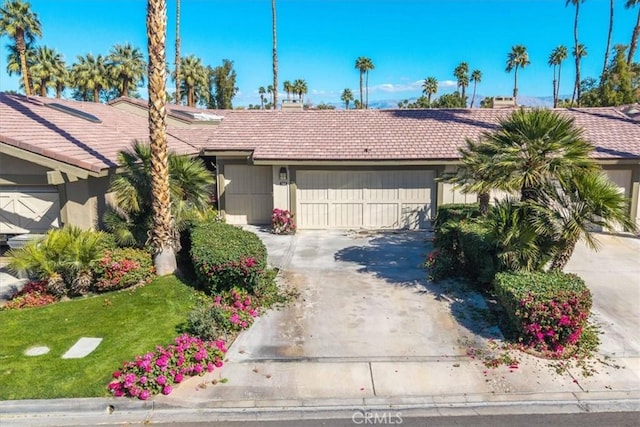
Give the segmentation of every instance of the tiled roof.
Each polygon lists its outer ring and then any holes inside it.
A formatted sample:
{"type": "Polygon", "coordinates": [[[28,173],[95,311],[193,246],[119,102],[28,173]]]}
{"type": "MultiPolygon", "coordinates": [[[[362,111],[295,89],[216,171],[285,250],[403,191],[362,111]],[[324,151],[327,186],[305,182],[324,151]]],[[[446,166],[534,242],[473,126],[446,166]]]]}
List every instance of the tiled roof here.
{"type": "MultiPolygon", "coordinates": [[[[10,145],[94,172],[117,166],[117,152],[130,148],[134,140],[149,141],[148,120],[101,103],[80,102],[46,98],[27,98],[23,96],[0,93],[0,142],[10,145]],[[95,123],[46,106],[55,103],[95,116],[102,123],[95,123]]],[[[198,153],[197,149],[173,137],[168,137],[169,149],[181,154],[198,153]]]]}
{"type": "MultiPolygon", "coordinates": [[[[458,148],[464,146],[465,137],[477,140],[483,131],[493,132],[500,119],[508,117],[512,110],[498,109],[433,109],[419,110],[403,109],[399,110],[317,110],[292,112],[282,111],[228,111],[221,113],[224,117],[221,125],[205,130],[180,129],[173,132],[177,136],[200,148],[210,150],[254,149],[253,158],[257,160],[442,160],[459,158],[458,148]]],[[[592,108],[588,109],[558,110],[561,114],[572,116],[577,126],[584,128],[586,138],[597,147],[593,157],[601,159],[626,158],[640,158],[640,126],[613,108],[592,108]]]]}
{"type": "MultiPolygon", "coordinates": [[[[255,110],[206,110],[225,117],[218,125],[193,123],[187,127],[168,126],[168,148],[178,153],[197,154],[200,150],[219,151],[250,151],[254,160],[273,161],[418,161],[454,160],[458,158],[458,148],[464,145],[465,138],[477,139],[483,131],[493,131],[500,119],[508,116],[512,110],[474,109],[446,109],[404,110],[348,110],[273,111],[255,110]]],[[[134,140],[148,141],[148,123],[146,118],[110,105],[42,98],[30,98],[0,93],[0,141],[92,171],[98,171],[115,166],[118,151],[129,148],[134,140]],[[58,103],[96,116],[102,123],[95,123],[46,107],[46,103],[58,103]]],[[[574,118],[577,125],[585,129],[585,137],[597,147],[593,157],[601,159],[640,159],[640,124],[614,108],[557,110],[574,118]]],[[[167,110],[204,111],[168,105],[167,110]]],[[[144,101],[120,99],[135,105],[146,106],[144,101]]]]}

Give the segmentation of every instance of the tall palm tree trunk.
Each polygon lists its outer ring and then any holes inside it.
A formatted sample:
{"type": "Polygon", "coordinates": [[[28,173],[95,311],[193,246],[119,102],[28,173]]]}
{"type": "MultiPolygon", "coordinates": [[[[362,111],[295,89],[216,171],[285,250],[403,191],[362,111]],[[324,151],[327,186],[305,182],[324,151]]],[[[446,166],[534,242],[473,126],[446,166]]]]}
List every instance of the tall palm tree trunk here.
{"type": "Polygon", "coordinates": [[[604,76],[608,62],[612,35],[614,20],[614,0],[610,0],[610,13],[609,26],[607,42],[606,47],[602,72],[601,76],[604,76]]]}
{"type": "Polygon", "coordinates": [[[44,79],[43,78],[40,82],[40,96],[42,97],[46,97],[47,95],[47,81],[44,79]]]}
{"type": "Polygon", "coordinates": [[[175,98],[175,102],[178,106],[181,102],[181,69],[180,71],[181,62],[180,49],[181,51],[180,28],[180,0],[176,0],[176,31],[175,54],[175,79],[176,87],[175,98]]]}
{"type": "Polygon", "coordinates": [[[488,192],[479,192],[478,194],[479,210],[480,212],[483,216],[487,214],[489,210],[490,197],[490,193],[488,192]]]}
{"type": "Polygon", "coordinates": [[[362,70],[360,70],[360,80],[359,84],[360,96],[360,108],[363,108],[364,104],[363,99],[363,79],[364,71],[362,70]]]}
{"type": "Polygon", "coordinates": [[[277,29],[276,22],[277,24],[276,15],[276,0],[272,0],[272,29],[273,51],[273,100],[272,107],[275,111],[277,109],[278,95],[278,69],[277,46],[277,29]]]}
{"type": "Polygon", "coordinates": [[[557,68],[554,62],[553,69],[553,108],[557,108],[558,98],[558,91],[557,72],[557,68]]]}
{"type": "Polygon", "coordinates": [[[580,104],[579,100],[580,96],[580,56],[578,53],[578,29],[579,7],[580,2],[578,1],[576,4],[576,10],[574,22],[574,44],[575,70],[576,74],[571,102],[571,108],[574,104],[577,100],[578,107],[580,104]]]}
{"type": "Polygon", "coordinates": [[[627,62],[630,66],[632,64],[633,60],[637,47],[638,43],[638,39],[640,36],[640,11],[639,9],[637,21],[633,32],[629,50],[627,62]]]}
{"type": "Polygon", "coordinates": [[[169,183],[165,101],[166,97],[166,58],[165,54],[166,40],[166,0],[148,0],[147,11],[147,28],[149,63],[148,76],[149,106],[149,124],[151,159],[151,176],[153,227],[150,242],[155,252],[154,264],[158,275],[165,275],[174,273],[176,269],[175,244],[175,239],[170,207],[170,196],[169,183]]]}
{"type": "Polygon", "coordinates": [[[563,271],[570,259],[575,249],[576,243],[577,245],[577,240],[571,240],[573,241],[568,241],[562,250],[554,256],[554,257],[549,268],[550,271],[563,271]]]}
{"type": "Polygon", "coordinates": [[[365,105],[365,109],[368,109],[369,90],[368,85],[369,75],[369,71],[367,69],[366,74],[366,86],[365,84],[366,90],[366,96],[365,105]]]}
{"type": "Polygon", "coordinates": [[[93,91],[94,103],[99,103],[100,101],[100,88],[97,86],[96,86],[93,91]]]}
{"type": "Polygon", "coordinates": [[[557,83],[556,94],[556,99],[554,104],[554,108],[557,108],[557,106],[559,99],[559,92],[561,77],[561,69],[562,63],[561,61],[558,65],[557,83]]]}
{"type": "Polygon", "coordinates": [[[31,96],[32,92],[29,78],[28,73],[28,69],[26,57],[26,45],[24,37],[24,34],[22,30],[17,30],[15,38],[16,42],[16,46],[18,50],[20,60],[22,76],[26,95],[31,96]]]}
{"type": "Polygon", "coordinates": [[[518,104],[517,103],[518,87],[517,80],[518,69],[518,65],[516,64],[514,72],[514,87],[513,91],[514,103],[517,107],[518,104]]]}
{"type": "Polygon", "coordinates": [[[470,108],[473,108],[475,96],[476,96],[476,91],[477,83],[475,80],[474,83],[472,98],[470,105],[470,108]]]}

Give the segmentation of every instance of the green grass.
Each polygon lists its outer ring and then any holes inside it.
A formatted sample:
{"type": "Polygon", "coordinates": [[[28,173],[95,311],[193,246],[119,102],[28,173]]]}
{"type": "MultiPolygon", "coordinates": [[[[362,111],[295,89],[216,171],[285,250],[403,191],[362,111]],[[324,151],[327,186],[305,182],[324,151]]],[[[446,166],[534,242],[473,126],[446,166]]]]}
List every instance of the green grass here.
{"type": "Polygon", "coordinates": [[[107,388],[112,372],[121,367],[123,361],[133,360],[135,356],[154,350],[156,345],[165,345],[173,342],[186,318],[188,312],[195,303],[195,291],[173,276],[156,279],[144,287],[59,303],[45,307],[19,310],[0,311],[0,400],[108,396],[107,388]],[[62,355],[81,337],[100,337],[104,339],[96,350],[83,359],[61,359],[62,355]],[[46,355],[31,357],[24,355],[25,350],[36,345],[50,347],[50,352],[46,355]]]}

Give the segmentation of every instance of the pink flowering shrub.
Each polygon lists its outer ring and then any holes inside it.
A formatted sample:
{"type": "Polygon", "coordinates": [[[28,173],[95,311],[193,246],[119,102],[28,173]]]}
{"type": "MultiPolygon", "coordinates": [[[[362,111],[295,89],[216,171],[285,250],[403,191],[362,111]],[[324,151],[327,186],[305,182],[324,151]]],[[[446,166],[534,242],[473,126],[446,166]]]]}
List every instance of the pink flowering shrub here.
{"type": "Polygon", "coordinates": [[[95,280],[93,288],[96,292],[106,292],[126,288],[140,284],[146,284],[153,278],[155,273],[152,259],[150,253],[144,250],[131,248],[119,248],[105,251],[103,257],[94,264],[93,269],[95,280]]]}
{"type": "Polygon", "coordinates": [[[210,303],[201,305],[192,311],[188,317],[187,323],[189,332],[204,339],[215,339],[228,334],[242,331],[250,327],[259,313],[258,308],[254,305],[254,301],[247,291],[238,288],[234,288],[213,297],[210,303]]]}
{"type": "Polygon", "coordinates": [[[576,275],[557,272],[547,273],[521,273],[499,273],[496,277],[495,288],[498,299],[506,310],[512,325],[516,330],[522,343],[527,346],[545,352],[551,352],[558,356],[562,356],[566,346],[576,345],[586,325],[592,304],[591,293],[580,278],[576,275]]]}
{"type": "Polygon", "coordinates": [[[205,341],[185,334],[176,338],[174,344],[164,347],[160,346],[156,347],[156,351],[137,357],[131,362],[124,362],[122,368],[113,373],[113,379],[108,386],[108,390],[115,396],[135,397],[142,400],[146,400],[153,395],[161,393],[167,395],[171,393],[174,385],[178,384],[188,377],[203,374],[223,365],[223,358],[227,350],[224,341],[220,340],[212,341],[205,341]]]}
{"type": "Polygon", "coordinates": [[[40,281],[34,281],[26,283],[22,289],[14,293],[3,307],[4,310],[38,307],[48,305],[56,302],[60,299],[47,291],[47,280],[42,280],[40,281]]]}
{"type": "Polygon", "coordinates": [[[296,229],[296,225],[294,220],[294,216],[289,210],[275,209],[273,210],[271,223],[272,225],[272,232],[275,234],[291,234],[295,233],[296,229]]]}

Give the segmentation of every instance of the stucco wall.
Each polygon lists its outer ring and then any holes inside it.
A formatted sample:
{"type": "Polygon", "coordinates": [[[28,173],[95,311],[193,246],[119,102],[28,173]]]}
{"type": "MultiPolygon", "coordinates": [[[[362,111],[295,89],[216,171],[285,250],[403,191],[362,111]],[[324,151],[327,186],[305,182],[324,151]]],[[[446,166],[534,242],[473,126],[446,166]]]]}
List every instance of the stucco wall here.
{"type": "Polygon", "coordinates": [[[110,177],[95,178],[91,177],[85,180],[80,180],[68,183],[58,186],[61,197],[61,219],[64,224],[72,224],[85,229],[100,228],[102,224],[102,218],[107,206],[107,201],[111,196],[108,192],[110,177]]]}

